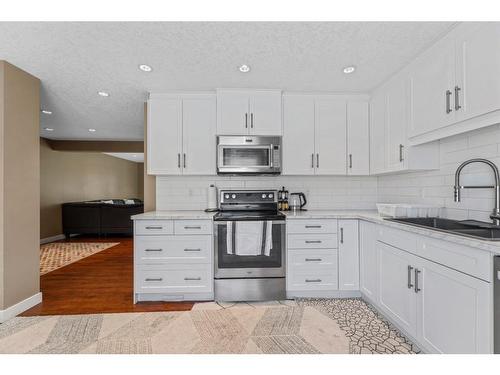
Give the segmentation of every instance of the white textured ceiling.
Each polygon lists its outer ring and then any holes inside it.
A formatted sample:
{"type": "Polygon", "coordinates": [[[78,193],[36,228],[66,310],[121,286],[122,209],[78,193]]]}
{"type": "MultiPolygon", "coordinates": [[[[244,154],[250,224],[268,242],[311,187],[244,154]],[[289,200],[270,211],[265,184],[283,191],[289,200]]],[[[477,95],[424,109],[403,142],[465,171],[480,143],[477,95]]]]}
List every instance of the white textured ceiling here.
{"type": "Polygon", "coordinates": [[[367,92],[382,82],[399,69],[451,27],[451,23],[437,22],[331,22],[327,23],[263,22],[250,23],[178,22],[140,23],[123,22],[85,23],[13,23],[1,22],[0,27],[0,57],[40,78],[42,82],[42,107],[53,111],[52,115],[41,115],[41,134],[52,139],[93,139],[138,140],[143,139],[143,104],[149,92],[162,92],[174,90],[210,90],[219,87],[280,88],[285,90],[310,91],[367,92]],[[342,67],[352,64],[357,65],[357,71],[350,75],[342,74],[342,67]],[[242,74],[236,68],[243,63],[251,65],[251,73],[242,74]],[[139,71],[138,64],[150,64],[154,70],[150,74],[139,71]],[[108,91],[111,96],[105,99],[97,95],[98,90],[108,91]],[[43,127],[55,128],[53,132],[44,132],[43,127]],[[93,133],[88,132],[88,128],[98,129],[93,133]]]}

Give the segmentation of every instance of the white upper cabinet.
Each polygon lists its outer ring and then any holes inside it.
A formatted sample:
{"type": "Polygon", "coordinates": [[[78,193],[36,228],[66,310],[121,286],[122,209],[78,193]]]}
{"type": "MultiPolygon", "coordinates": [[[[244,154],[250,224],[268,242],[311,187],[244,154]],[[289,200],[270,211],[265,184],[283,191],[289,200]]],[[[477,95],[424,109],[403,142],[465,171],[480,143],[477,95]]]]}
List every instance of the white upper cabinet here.
{"type": "Polygon", "coordinates": [[[410,132],[409,136],[412,144],[420,144],[495,124],[500,121],[500,51],[498,47],[500,43],[500,24],[496,22],[463,22],[410,64],[411,96],[410,132]]]}
{"type": "Polygon", "coordinates": [[[292,175],[313,175],[315,171],[314,156],[315,158],[315,145],[314,143],[315,135],[314,114],[315,108],[314,96],[298,95],[283,95],[283,120],[285,125],[283,131],[283,174],[292,175]]]}
{"type": "Polygon", "coordinates": [[[500,22],[474,22],[472,23],[464,23],[457,31],[456,43],[457,53],[457,60],[456,95],[454,104],[459,120],[465,120],[500,109],[500,22]]]}
{"type": "Polygon", "coordinates": [[[368,175],[370,170],[369,149],[369,105],[367,101],[349,101],[347,104],[347,152],[348,156],[347,175],[368,175]]]}
{"type": "Polygon", "coordinates": [[[147,104],[147,170],[148,174],[156,175],[169,174],[181,174],[182,134],[182,101],[176,98],[160,99],[155,99],[151,98],[147,104]]]}
{"type": "Polygon", "coordinates": [[[217,91],[217,135],[282,135],[281,115],[282,111],[281,94],[281,90],[238,90],[222,89],[217,91]]]}
{"type": "Polygon", "coordinates": [[[148,174],[157,175],[210,175],[215,174],[215,153],[216,101],[215,94],[155,94],[148,100],[147,127],[147,168],[148,174]]]}
{"type": "Polygon", "coordinates": [[[322,98],[315,101],[315,151],[316,151],[314,163],[317,175],[346,175],[346,101],[342,99],[332,98],[322,98]]]}
{"type": "Polygon", "coordinates": [[[437,141],[415,146],[410,145],[408,139],[408,128],[410,101],[410,79],[407,71],[402,71],[376,90],[372,95],[370,106],[371,111],[370,118],[370,168],[371,174],[381,174],[405,171],[429,170],[439,168],[439,145],[437,141]]]}
{"type": "Polygon", "coordinates": [[[454,121],[453,100],[453,88],[455,80],[455,43],[452,35],[448,35],[419,57],[414,63],[414,69],[411,69],[410,78],[412,107],[411,108],[411,113],[410,136],[422,134],[442,127],[450,124],[454,121]]]}

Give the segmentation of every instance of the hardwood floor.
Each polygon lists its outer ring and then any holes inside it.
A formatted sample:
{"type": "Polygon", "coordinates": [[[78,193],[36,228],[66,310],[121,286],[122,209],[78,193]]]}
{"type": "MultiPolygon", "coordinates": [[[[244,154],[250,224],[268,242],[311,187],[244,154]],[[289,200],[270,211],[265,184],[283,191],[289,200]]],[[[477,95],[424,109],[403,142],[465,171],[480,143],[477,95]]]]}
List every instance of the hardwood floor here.
{"type": "Polygon", "coordinates": [[[183,311],[190,310],[195,303],[189,302],[143,302],[133,305],[133,239],[128,237],[110,237],[103,239],[99,239],[92,237],[71,238],[71,241],[90,242],[120,242],[120,244],[41,276],[41,290],[43,294],[43,302],[24,312],[21,316],[82,314],[165,311],[183,311]]]}

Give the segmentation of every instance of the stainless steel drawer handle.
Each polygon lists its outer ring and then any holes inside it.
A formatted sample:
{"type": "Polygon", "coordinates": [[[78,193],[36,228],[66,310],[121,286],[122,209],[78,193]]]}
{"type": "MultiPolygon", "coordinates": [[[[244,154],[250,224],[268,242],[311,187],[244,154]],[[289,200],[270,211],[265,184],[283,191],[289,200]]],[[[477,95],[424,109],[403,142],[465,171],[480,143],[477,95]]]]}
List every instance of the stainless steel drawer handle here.
{"type": "Polygon", "coordinates": [[[160,252],[164,250],[160,248],[159,248],[157,249],[145,249],[146,252],[160,252]]]}
{"type": "Polygon", "coordinates": [[[153,281],[154,282],[160,282],[164,279],[160,278],[146,278],[145,281],[149,282],[153,281]]]}
{"type": "Polygon", "coordinates": [[[305,225],[305,228],[308,229],[318,228],[318,229],[323,227],[320,225],[305,225]]]}
{"type": "Polygon", "coordinates": [[[322,280],[320,279],[306,279],[305,282],[308,283],[315,283],[322,282],[322,280]]]}
{"type": "Polygon", "coordinates": [[[322,241],[320,240],[305,240],[305,243],[308,244],[322,243],[322,241]]]}
{"type": "Polygon", "coordinates": [[[344,242],[344,228],[340,228],[340,243],[343,244],[344,242]]]}
{"type": "Polygon", "coordinates": [[[450,90],[446,90],[445,94],[446,98],[446,113],[448,114],[452,112],[451,106],[450,99],[452,92],[450,90]]]}
{"type": "Polygon", "coordinates": [[[144,228],[154,230],[160,230],[164,228],[161,226],[147,226],[144,228]]]}
{"type": "Polygon", "coordinates": [[[197,229],[201,230],[201,226],[184,226],[184,229],[197,229]]]}
{"type": "Polygon", "coordinates": [[[457,111],[462,108],[460,104],[459,93],[461,89],[459,86],[455,86],[454,90],[455,92],[455,110],[457,111]]]}
{"type": "Polygon", "coordinates": [[[411,282],[411,276],[413,268],[412,266],[408,265],[407,268],[407,273],[408,271],[407,278],[407,285],[408,289],[409,289],[413,288],[413,284],[411,282]]]}
{"type": "Polygon", "coordinates": [[[185,248],[184,251],[187,252],[198,252],[202,250],[199,248],[185,248]]]}
{"type": "Polygon", "coordinates": [[[184,280],[187,281],[200,281],[201,279],[201,277],[192,278],[188,277],[185,277],[184,280]]]}
{"type": "Polygon", "coordinates": [[[305,258],[305,261],[308,262],[319,262],[323,260],[320,258],[305,258]]]}
{"type": "Polygon", "coordinates": [[[415,284],[414,289],[415,293],[417,293],[422,290],[419,287],[419,280],[418,275],[422,272],[419,269],[415,268],[415,284]]]}

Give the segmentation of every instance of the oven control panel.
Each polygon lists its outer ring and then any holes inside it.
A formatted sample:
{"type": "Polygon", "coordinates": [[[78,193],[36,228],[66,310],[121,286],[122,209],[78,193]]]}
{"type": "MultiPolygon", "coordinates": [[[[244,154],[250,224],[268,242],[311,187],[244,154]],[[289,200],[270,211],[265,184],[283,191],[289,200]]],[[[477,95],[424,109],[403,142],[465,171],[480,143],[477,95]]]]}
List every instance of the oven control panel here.
{"type": "Polygon", "coordinates": [[[271,203],[277,203],[277,190],[220,190],[220,205],[229,204],[244,203],[248,204],[271,203]]]}

